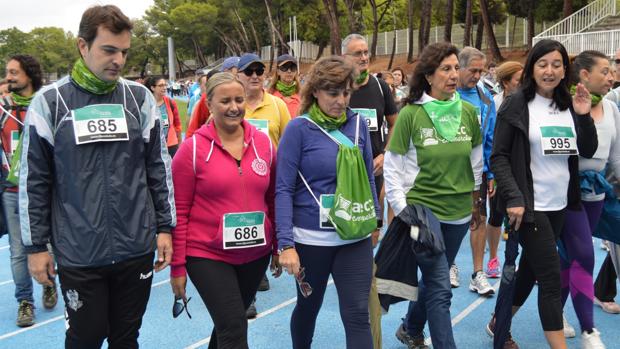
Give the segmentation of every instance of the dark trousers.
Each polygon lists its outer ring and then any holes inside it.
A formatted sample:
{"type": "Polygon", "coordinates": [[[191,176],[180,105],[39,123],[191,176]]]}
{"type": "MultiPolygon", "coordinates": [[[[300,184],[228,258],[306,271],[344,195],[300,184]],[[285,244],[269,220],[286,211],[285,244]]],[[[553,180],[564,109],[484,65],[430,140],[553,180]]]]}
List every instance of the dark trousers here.
{"type": "Polygon", "coordinates": [[[556,242],[562,231],[564,223],[565,210],[549,212],[534,211],[534,223],[524,223],[518,232],[520,243],[523,249],[517,273],[513,305],[522,306],[532,290],[536,281],[538,281],[538,310],[544,331],[554,331],[563,330],[560,268],[560,259],[558,254],[556,242]]]}
{"type": "Polygon", "coordinates": [[[195,257],[187,257],[186,268],[190,279],[195,286],[208,310],[214,324],[209,345],[209,349],[239,349],[248,348],[247,339],[247,324],[246,311],[256,294],[260,281],[265,273],[270,260],[270,254],[248,263],[239,265],[232,265],[224,262],[195,257]]]}
{"type": "Polygon", "coordinates": [[[291,322],[292,348],[297,349],[310,349],[316,323],[316,318],[321,307],[329,276],[332,275],[337,291],[341,318],[345,328],[346,348],[351,349],[373,349],[373,344],[369,316],[369,298],[372,275],[372,250],[371,239],[367,238],[361,241],[350,244],[338,246],[313,246],[296,243],[296,249],[299,255],[301,266],[305,268],[305,276],[304,281],[309,283],[313,290],[311,295],[307,298],[303,297],[297,287],[297,303],[292,313],[291,322]]]}
{"type": "Polygon", "coordinates": [[[110,265],[91,268],[77,268],[58,266],[61,290],[65,301],[65,312],[67,328],[64,348],[87,349],[100,348],[107,336],[110,349],[123,348],[138,348],[138,337],[143,315],[149,298],[152,281],[154,253],[149,254],[110,265]]]}
{"type": "Polygon", "coordinates": [[[617,275],[610,255],[608,252],[607,256],[602,265],[599,272],[594,285],[595,297],[602,302],[613,302],[617,294],[617,290],[616,281],[617,275]]]}

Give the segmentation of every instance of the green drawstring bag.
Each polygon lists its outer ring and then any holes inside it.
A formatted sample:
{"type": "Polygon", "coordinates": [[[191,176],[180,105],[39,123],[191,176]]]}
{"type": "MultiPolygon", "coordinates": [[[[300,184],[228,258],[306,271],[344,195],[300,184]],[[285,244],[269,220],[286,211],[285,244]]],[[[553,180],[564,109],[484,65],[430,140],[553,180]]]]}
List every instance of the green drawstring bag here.
{"type": "Polygon", "coordinates": [[[6,179],[8,182],[16,186],[20,185],[19,184],[19,173],[20,169],[21,157],[23,137],[21,135],[16,148],[12,156],[10,164],[10,169],[6,179]]]}
{"type": "MultiPolygon", "coordinates": [[[[341,239],[346,240],[352,240],[365,238],[377,228],[377,221],[373,197],[364,160],[357,143],[358,138],[360,117],[357,115],[356,144],[354,144],[340,130],[327,131],[319,126],[321,130],[339,145],[336,168],[337,174],[337,183],[334,195],[333,206],[329,210],[329,219],[341,239]]],[[[304,177],[300,174],[302,179],[314,197],[304,177]]],[[[316,196],[317,205],[321,206],[316,196]]],[[[309,117],[303,117],[309,120],[314,123],[309,117]]]]}

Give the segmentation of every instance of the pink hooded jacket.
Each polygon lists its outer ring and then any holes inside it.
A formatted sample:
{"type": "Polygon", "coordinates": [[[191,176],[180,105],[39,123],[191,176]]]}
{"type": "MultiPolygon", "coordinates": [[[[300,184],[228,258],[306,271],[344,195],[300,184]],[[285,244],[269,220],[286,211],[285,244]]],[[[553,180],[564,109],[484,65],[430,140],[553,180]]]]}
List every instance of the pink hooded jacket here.
{"type": "Polygon", "coordinates": [[[244,129],[244,148],[240,165],[222,146],[213,122],[204,125],[189,139],[181,145],[172,162],[172,169],[177,216],[177,227],[172,231],[173,251],[171,266],[171,277],[186,276],[186,256],[206,258],[236,265],[247,263],[275,252],[274,201],[275,170],[276,166],[275,160],[276,154],[269,137],[244,120],[242,125],[244,129]],[[265,233],[265,245],[245,248],[224,249],[223,236],[223,218],[225,213],[257,212],[265,212],[264,232],[265,233]]]}

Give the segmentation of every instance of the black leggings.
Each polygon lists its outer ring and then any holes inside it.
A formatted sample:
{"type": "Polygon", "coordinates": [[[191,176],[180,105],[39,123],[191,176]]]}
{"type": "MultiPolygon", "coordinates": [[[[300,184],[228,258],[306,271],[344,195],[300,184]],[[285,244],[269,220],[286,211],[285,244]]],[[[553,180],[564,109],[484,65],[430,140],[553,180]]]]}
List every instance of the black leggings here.
{"type": "Polygon", "coordinates": [[[189,277],[199,293],[209,312],[214,324],[209,345],[210,349],[221,349],[225,348],[238,349],[248,348],[247,339],[247,320],[245,312],[255,297],[260,281],[265,273],[270,260],[270,254],[245,264],[233,265],[219,261],[195,257],[188,257],[186,266],[189,277]]]}
{"type": "Polygon", "coordinates": [[[562,231],[564,223],[565,210],[549,212],[534,211],[534,223],[523,223],[519,231],[519,241],[523,248],[517,275],[513,305],[522,306],[531,292],[536,281],[538,281],[538,310],[544,331],[555,331],[563,329],[560,269],[560,262],[556,242],[562,231]]]}

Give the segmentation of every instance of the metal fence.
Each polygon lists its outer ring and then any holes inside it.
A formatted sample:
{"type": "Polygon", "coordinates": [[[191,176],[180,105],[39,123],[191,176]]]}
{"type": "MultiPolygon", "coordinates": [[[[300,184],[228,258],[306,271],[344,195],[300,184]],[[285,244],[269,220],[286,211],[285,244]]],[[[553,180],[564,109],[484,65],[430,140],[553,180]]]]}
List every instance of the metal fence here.
{"type": "Polygon", "coordinates": [[[620,48],[620,29],[616,30],[591,32],[549,36],[544,37],[547,39],[552,39],[561,42],[566,48],[569,54],[574,55],[578,54],[586,50],[596,50],[601,52],[610,57],[614,57],[616,49],[620,48]]]}

